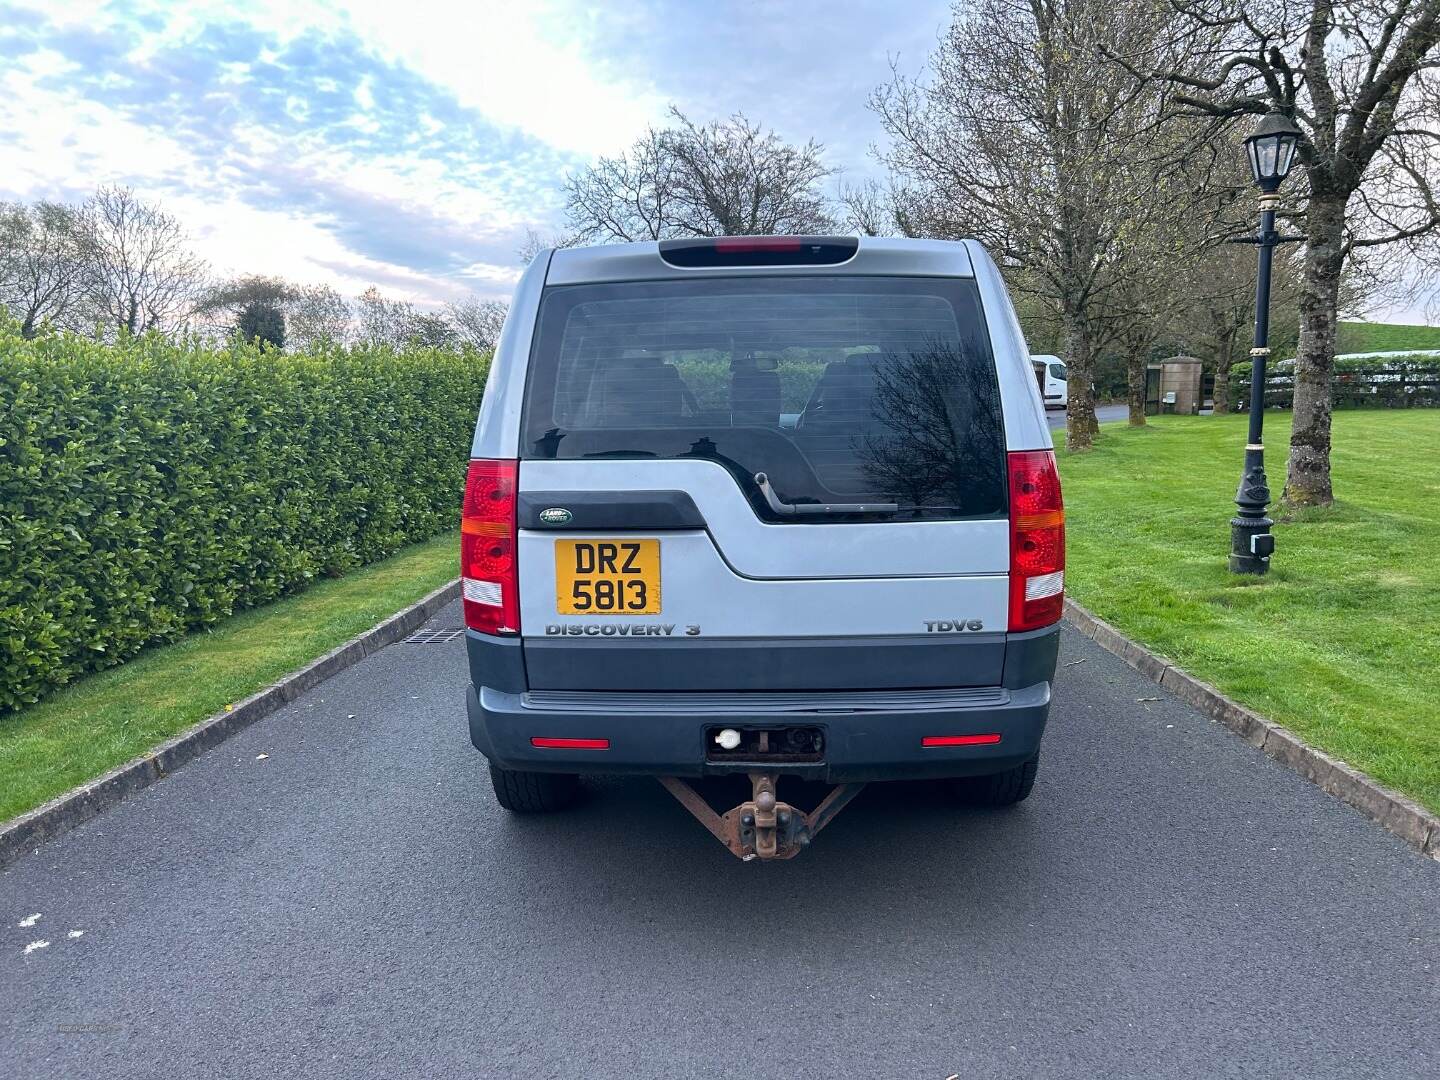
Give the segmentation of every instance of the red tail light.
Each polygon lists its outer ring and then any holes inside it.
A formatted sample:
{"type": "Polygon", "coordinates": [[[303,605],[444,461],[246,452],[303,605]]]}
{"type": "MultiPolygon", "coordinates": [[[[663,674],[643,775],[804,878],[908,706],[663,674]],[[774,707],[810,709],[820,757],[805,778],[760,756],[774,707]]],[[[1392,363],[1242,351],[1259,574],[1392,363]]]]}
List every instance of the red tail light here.
{"type": "Polygon", "coordinates": [[[461,520],[461,563],[463,607],[467,627],[487,634],[518,634],[520,630],[517,566],[516,502],[518,462],[514,460],[473,460],[469,463],[461,520]]]}
{"type": "Polygon", "coordinates": [[[1063,505],[1059,478],[1053,451],[1014,451],[1008,455],[1011,541],[1009,627],[1012,632],[1036,629],[1058,621],[1063,611],[1065,549],[1063,505]]]}

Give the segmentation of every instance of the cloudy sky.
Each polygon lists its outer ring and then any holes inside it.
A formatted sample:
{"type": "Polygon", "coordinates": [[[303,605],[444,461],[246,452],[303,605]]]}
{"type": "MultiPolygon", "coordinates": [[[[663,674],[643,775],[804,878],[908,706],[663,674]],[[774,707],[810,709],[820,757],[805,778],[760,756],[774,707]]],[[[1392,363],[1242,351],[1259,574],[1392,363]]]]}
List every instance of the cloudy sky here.
{"type": "Polygon", "coordinates": [[[98,184],[127,183],[183,218],[199,251],[221,273],[267,272],[357,293],[369,285],[422,302],[507,294],[520,269],[515,252],[529,226],[545,233],[561,223],[560,182],[566,172],[626,146],[673,102],[699,120],[742,110],[792,140],[819,139],[830,164],[856,173],[872,169],[866,149],[880,134],[864,100],[888,75],[892,56],[909,72],[921,66],[947,16],[948,0],[618,0],[607,3],[475,0],[454,4],[415,0],[345,3],[249,0],[245,4],[0,0],[0,199],[81,199],[98,184]]]}

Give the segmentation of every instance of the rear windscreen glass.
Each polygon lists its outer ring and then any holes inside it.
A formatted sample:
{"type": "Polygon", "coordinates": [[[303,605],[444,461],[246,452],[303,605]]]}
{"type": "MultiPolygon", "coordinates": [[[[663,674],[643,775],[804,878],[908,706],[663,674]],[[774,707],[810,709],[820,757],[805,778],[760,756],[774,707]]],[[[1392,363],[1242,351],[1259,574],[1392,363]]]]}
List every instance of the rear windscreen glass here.
{"type": "Polygon", "coordinates": [[[974,282],[949,279],[784,276],[563,286],[546,289],[529,371],[523,425],[523,457],[550,459],[623,458],[712,460],[729,470],[763,519],[789,523],[1003,516],[1005,508],[1004,442],[997,379],[974,282]]]}

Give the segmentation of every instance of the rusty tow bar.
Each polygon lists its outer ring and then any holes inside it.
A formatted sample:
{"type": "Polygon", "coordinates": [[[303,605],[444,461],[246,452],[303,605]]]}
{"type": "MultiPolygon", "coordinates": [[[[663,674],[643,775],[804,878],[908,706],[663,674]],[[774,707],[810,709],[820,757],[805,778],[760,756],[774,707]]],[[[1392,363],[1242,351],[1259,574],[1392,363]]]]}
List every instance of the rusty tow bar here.
{"type": "Polygon", "coordinates": [[[661,784],[710,832],[735,855],[745,861],[794,858],[864,787],[863,782],[835,786],[814,809],[807,813],[777,799],[778,774],[765,772],[748,773],[753,789],[752,798],[719,815],[690,784],[680,778],[664,776],[658,778],[661,784]]]}

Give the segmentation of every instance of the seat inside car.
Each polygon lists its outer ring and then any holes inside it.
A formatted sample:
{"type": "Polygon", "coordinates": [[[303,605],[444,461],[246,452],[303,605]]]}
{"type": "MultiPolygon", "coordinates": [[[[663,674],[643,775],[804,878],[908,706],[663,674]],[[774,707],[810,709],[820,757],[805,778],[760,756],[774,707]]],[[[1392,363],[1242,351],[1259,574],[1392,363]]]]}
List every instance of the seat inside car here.
{"type": "Polygon", "coordinates": [[[611,360],[601,367],[596,394],[589,406],[593,424],[598,427],[642,427],[675,426],[681,423],[687,391],[680,373],[672,366],[665,363],[659,354],[646,352],[611,360]]]}
{"type": "Polygon", "coordinates": [[[809,400],[799,422],[800,427],[811,428],[819,426],[842,425],[862,429],[870,423],[876,383],[877,366],[882,354],[874,353],[861,353],[828,363],[809,400]]]}
{"type": "Polygon", "coordinates": [[[781,410],[782,396],[779,374],[772,368],[761,367],[762,361],[750,354],[731,361],[730,398],[732,424],[778,427],[781,410]]]}
{"type": "Polygon", "coordinates": [[[855,449],[873,432],[877,365],[883,356],[877,353],[861,353],[828,363],[797,423],[794,440],[819,479],[832,491],[842,492],[859,490],[864,483],[864,466],[855,449]]]}

